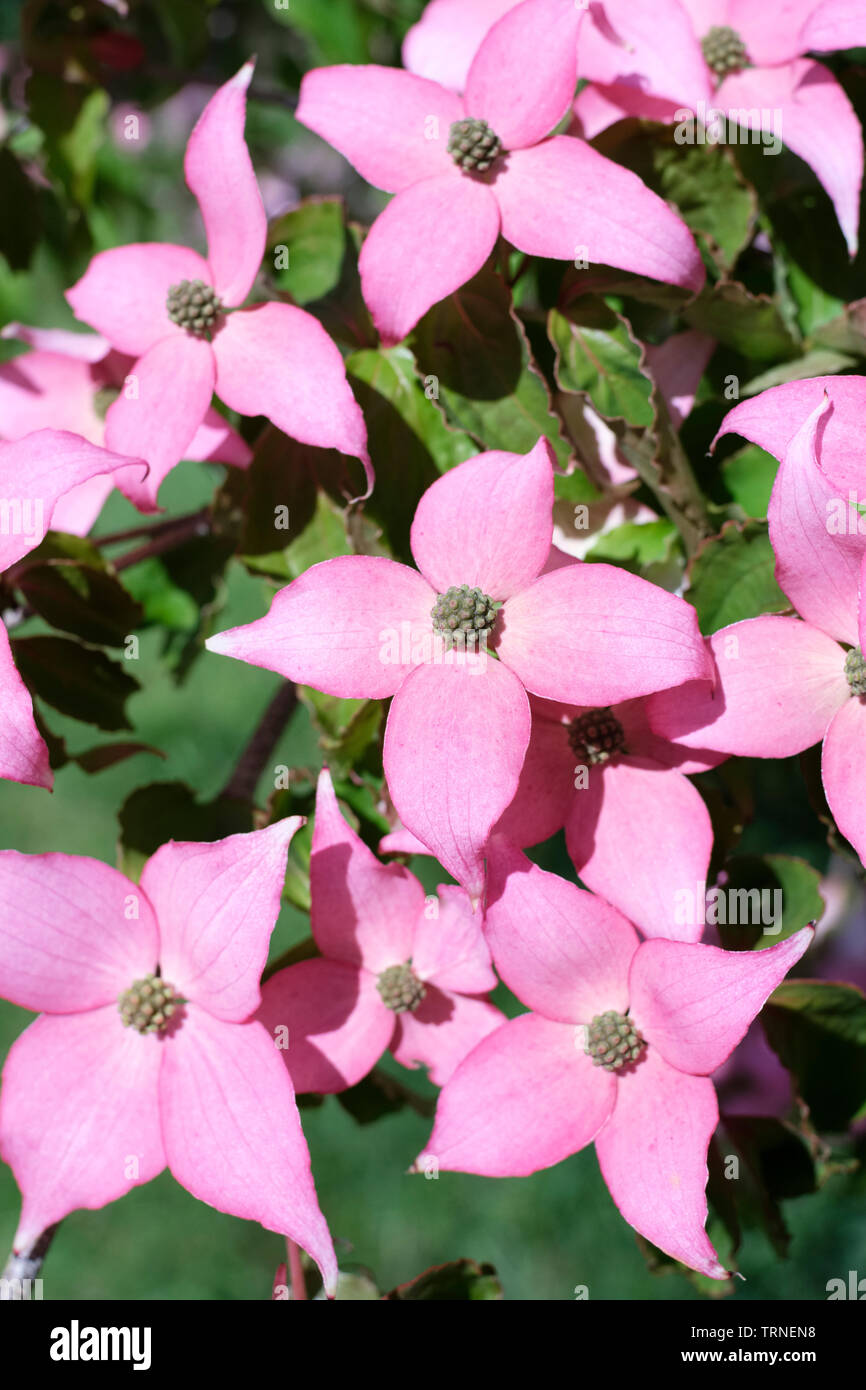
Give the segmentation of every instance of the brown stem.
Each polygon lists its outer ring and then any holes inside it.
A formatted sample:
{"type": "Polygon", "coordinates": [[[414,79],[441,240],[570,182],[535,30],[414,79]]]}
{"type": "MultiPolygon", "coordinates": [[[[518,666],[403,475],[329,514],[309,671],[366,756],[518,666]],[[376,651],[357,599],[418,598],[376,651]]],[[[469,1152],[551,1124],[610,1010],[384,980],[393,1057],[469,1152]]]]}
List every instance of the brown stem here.
{"type": "Polygon", "coordinates": [[[113,568],[118,572],[174,549],[187,540],[207,535],[210,529],[210,521],[207,512],[202,512],[183,519],[184,524],[171,529],[113,561],[113,568]]]}
{"type": "Polygon", "coordinates": [[[133,527],[106,535],[90,537],[91,543],[99,548],[115,545],[143,536],[155,536],[179,528],[184,529],[191,521],[204,519],[208,516],[207,509],[203,509],[198,512],[154,522],[140,524],[133,527]]]}
{"type": "Polygon", "coordinates": [[[222,796],[252,803],[258,782],[276,744],[297,704],[297,693],[295,685],[285,681],[278,689],[266,709],[259,724],[246,746],[230,779],[223,791],[222,796]]]}
{"type": "Polygon", "coordinates": [[[27,1247],[19,1251],[12,1251],[0,1278],[0,1301],[23,1301],[25,1295],[22,1286],[23,1281],[37,1279],[43,1263],[60,1223],[59,1222],[47,1228],[27,1247]]]}

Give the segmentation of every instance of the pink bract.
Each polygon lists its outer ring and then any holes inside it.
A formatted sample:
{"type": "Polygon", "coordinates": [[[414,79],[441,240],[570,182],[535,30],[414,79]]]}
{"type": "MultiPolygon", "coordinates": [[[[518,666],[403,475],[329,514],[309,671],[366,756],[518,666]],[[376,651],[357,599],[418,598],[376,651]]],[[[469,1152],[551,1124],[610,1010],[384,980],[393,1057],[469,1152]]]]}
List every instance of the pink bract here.
{"type": "Polygon", "coordinates": [[[411,531],[411,547],[420,572],[382,557],[347,556],[315,565],[277,595],[266,617],[208,640],[209,649],[281,672],[285,677],[343,697],[393,698],[386,727],[384,761],[391,795],[402,822],[476,898],[483,886],[483,851],[491,830],[514,796],[531,731],[527,692],[571,704],[598,705],[626,700],[690,680],[710,678],[709,661],[693,607],[620,568],[574,562],[544,574],[552,547],[553,456],[543,438],[527,456],[489,451],[459,465],[433,483],[420,500],[411,531]],[[439,596],[465,584],[499,604],[487,651],[485,642],[475,652],[448,650],[430,615],[439,596]]]}
{"type": "Polygon", "coordinates": [[[866,681],[858,679],[866,630],[861,602],[866,545],[866,531],[860,513],[824,472],[817,457],[824,425],[828,432],[832,406],[826,394],[789,442],[773,488],[769,510],[770,537],[776,557],[776,578],[801,618],[767,615],[734,624],[715,633],[710,640],[716,667],[714,683],[692,682],[678,691],[653,696],[648,703],[649,720],[655,731],[688,747],[712,748],[729,754],[775,758],[795,755],[823,739],[822,773],[826,795],[837,824],[862,858],[866,853],[866,804],[862,795],[860,770],[866,751],[866,681]]]}
{"type": "MultiPolygon", "coordinates": [[[[0,364],[0,432],[6,439],[17,439],[32,431],[48,427],[74,432],[97,446],[105,443],[105,420],[98,408],[100,393],[119,393],[135,360],[113,350],[107,340],[98,335],[38,328],[12,322],[3,328],[0,337],[25,341],[35,350],[0,364]]],[[[119,479],[102,474],[72,488],[56,503],[53,516],[53,529],[86,536],[119,479]]],[[[244,441],[215,409],[210,408],[184,453],[189,460],[204,460],[246,467],[253,456],[244,441]]],[[[133,489],[140,485],[140,469],[131,474],[133,489]]]]}
{"type": "Polygon", "coordinates": [[[506,1023],[473,1049],[441,1092],[432,1137],[417,1163],[496,1177],[527,1175],[561,1161],[594,1141],[602,1173],[620,1213],[638,1232],[674,1258],[715,1280],[728,1277],[706,1234],[707,1148],[719,1117],[711,1073],[726,1060],[767,998],[808,946],[813,934],[810,927],[766,950],[729,952],[708,945],[658,940],[640,943],[631,923],[603,901],[532,864],[517,851],[499,843],[491,848],[487,935],[496,967],[505,983],[531,1011],[506,1023]],[[589,1028],[609,1012],[638,1034],[638,1056],[617,1070],[607,1067],[599,1050],[589,1055],[589,1028]]]}
{"type": "Polygon", "coordinates": [[[336,1287],[336,1262],[328,1229],[318,1205],[306,1146],[288,1074],[261,1025],[252,1018],[260,1000],[259,982],[283,887],[288,843],[301,822],[295,817],[254,833],[235,835],[213,843],[167,843],[146,863],[138,886],[101,862],[56,853],[29,857],[12,851],[0,853],[0,994],[40,1015],[13,1045],[4,1067],[0,1116],[0,1150],[16,1176],[24,1201],[14,1249],[29,1245],[42,1231],[79,1207],[97,1209],[157,1175],[166,1166],[193,1195],[221,1211],[251,1219],[300,1243],[316,1260],[329,1293],[336,1287]],[[157,971],[185,1002],[162,1030],[147,1032],[122,1023],[118,1002],[130,987],[157,971]]]}
{"type": "Polygon", "coordinates": [[[362,291],[384,343],[400,341],[432,305],[456,290],[482,268],[500,235],[526,254],[573,261],[577,255],[698,291],[705,280],[704,267],[692,237],[682,221],[636,175],[604,158],[581,140],[550,134],[569,109],[577,82],[576,41],[585,12],[560,0],[525,0],[491,27],[474,56],[462,98],[439,83],[391,68],[347,65],[311,71],[303,79],[297,118],[337,148],[369,182],[395,196],[373,225],[360,255],[362,291]],[[454,125],[466,119],[487,124],[504,151],[489,169],[463,171],[446,148],[454,125]]]}
{"type": "Polygon", "coordinates": [[[258,1017],[276,1042],[285,1037],[283,1056],[297,1091],[327,1093],[345,1089],[362,1079],[388,1048],[403,1066],[427,1065],[433,1082],[442,1085],[467,1053],[505,1018],[485,997],[496,983],[479,915],[462,888],[440,886],[437,897],[427,898],[419,881],[403,867],[382,865],[342,817],[328,770],[319,776],[310,871],[312,933],[322,956],[282,969],[264,984],[258,1017]],[[396,1002],[402,980],[414,998],[397,1012],[384,1001],[396,1002]]]}
{"type": "Polygon", "coordinates": [[[95,255],[84,276],[66,295],[77,317],[97,329],[118,352],[135,359],[121,393],[106,416],[106,440],[112,448],[144,455],[152,467],[144,487],[122,480],[127,495],[141,510],[154,510],[160,482],[186,452],[209,411],[214,390],[227,406],[247,415],[265,414],[279,429],[304,443],[334,449],[360,458],[372,486],[364,420],[348,384],[340,351],[315,318],[294,306],[273,302],[240,308],[252,287],[265,249],[267,232],[265,214],[244,136],[246,94],[254,67],[250,61],[210,99],[190,137],[185,158],[186,182],[200,205],[208,241],[208,260],[184,246],[150,243],[115,248],[95,255]],[[219,305],[215,329],[190,331],[168,318],[167,299],[170,288],[200,280],[219,305]]]}

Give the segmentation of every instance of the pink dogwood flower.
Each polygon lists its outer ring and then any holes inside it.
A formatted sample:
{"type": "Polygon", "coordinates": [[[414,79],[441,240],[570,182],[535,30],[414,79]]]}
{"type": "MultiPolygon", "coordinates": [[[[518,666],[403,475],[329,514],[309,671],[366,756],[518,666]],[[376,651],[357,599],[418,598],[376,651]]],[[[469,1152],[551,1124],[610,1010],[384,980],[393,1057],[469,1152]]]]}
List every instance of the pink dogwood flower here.
{"type": "Polygon", "coordinates": [[[491,28],[472,62],[463,98],[436,83],[402,71],[375,66],[340,66],[310,71],[303,79],[297,119],[335,146],[370,183],[396,196],[374,222],[360,256],[362,291],[384,343],[392,344],[402,339],[433,304],[455,291],[482,268],[501,233],[516,248],[531,255],[571,260],[577,255],[698,291],[704,280],[704,267],[691,235],[679,218],[631,172],[609,161],[579,139],[549,135],[569,109],[576,85],[576,39],[584,11],[561,0],[526,0],[491,28]]]}
{"type": "MultiPolygon", "coordinates": [[[[57,516],[69,491],[89,486],[93,480],[137,470],[144,475],[147,467],[143,460],[114,454],[70,432],[43,428],[13,442],[0,442],[0,495],[5,513],[0,533],[0,576],[39,545],[49,528],[58,524],[57,516]]],[[[35,724],[31,697],[15,666],[6,626],[0,613],[0,777],[49,789],[53,786],[48,749],[35,724]]]]}
{"type": "MultiPolygon", "coordinates": [[[[579,132],[588,140],[626,115],[662,121],[683,121],[684,111],[720,111],[730,119],[777,136],[811,166],[831,198],[852,256],[856,251],[863,164],[863,140],[860,124],[844,90],[827,67],[802,55],[862,46],[866,41],[866,9],[850,0],[784,0],[784,4],[755,4],[748,0],[662,0],[647,7],[628,0],[604,0],[603,6],[593,5],[578,42],[578,76],[590,81],[574,102],[579,132]],[[833,141],[825,139],[828,128],[834,131],[833,141]]],[[[472,60],[492,25],[520,4],[520,0],[432,0],[404,43],[404,63],[413,72],[459,91],[466,85],[472,60]]]]}
{"type": "Polygon", "coordinates": [[[417,879],[403,867],[382,865],[342,817],[327,768],[319,776],[311,862],[311,926],[321,956],[288,967],[265,981],[258,1017],[279,1046],[281,1029],[288,1040],[282,1053],[296,1091],[327,1093],[343,1090],[361,1080],[387,1049],[403,1066],[427,1065],[432,1081],[443,1084],[466,1054],[505,1018],[484,996],[497,985],[480,920],[464,890],[445,884],[431,902],[417,879]]]}
{"type": "Polygon", "coordinates": [[[226,405],[244,415],[265,415],[281,430],[306,444],[338,449],[362,460],[371,483],[364,419],[348,384],[340,352],[316,319],[295,306],[272,302],[240,308],[253,285],[266,245],[266,217],[244,136],[246,94],[254,67],[250,61],[210,99],[190,138],[185,155],[185,181],[200,205],[208,241],[208,260],[190,249],[172,244],[146,243],[115,248],[96,254],[82,279],[66,295],[77,317],[97,330],[118,352],[136,358],[121,394],[106,415],[106,439],[111,449],[143,455],[152,466],[144,487],[127,487],[127,495],[141,510],[154,510],[160,482],[184,454],[209,411],[214,390],[226,405]]]}
{"type": "Polygon", "coordinates": [[[866,752],[866,617],[861,599],[866,553],[866,527],[859,512],[822,471],[816,451],[821,431],[832,420],[830,399],[825,397],[791,439],[773,486],[768,513],[770,536],[776,558],[776,579],[800,617],[768,615],[736,623],[718,631],[709,639],[716,666],[714,682],[690,682],[679,691],[650,698],[647,713],[653,730],[686,746],[716,749],[732,755],[779,758],[794,755],[823,740],[822,775],[827,799],[839,828],[863,858],[866,854],[866,802],[863,797],[861,771],[866,752]]]}
{"type": "MultiPolygon", "coordinates": [[[[0,332],[0,337],[28,343],[35,350],[0,364],[0,436],[12,440],[44,427],[70,431],[99,446],[105,443],[105,410],[120,393],[135,360],[113,350],[107,340],[98,335],[9,323],[0,332]]],[[[84,536],[90,531],[114,485],[123,488],[124,474],[96,476],[69,490],[56,504],[53,517],[53,529],[84,536]]],[[[253,455],[241,437],[212,406],[184,452],[186,458],[247,467],[253,455]]],[[[132,470],[132,486],[135,493],[140,486],[140,470],[132,470]]]]}
{"type": "Polygon", "coordinates": [[[330,1293],[336,1285],[336,1262],[327,1225],[320,1211],[291,1082],[261,1024],[252,1017],[260,1002],[259,981],[280,904],[289,841],[302,821],[292,817],[260,831],[208,843],[168,842],[146,863],[138,886],[100,861],[57,854],[26,856],[13,851],[0,852],[0,994],[40,1015],[14,1043],[4,1066],[0,1096],[0,1150],[22,1190],[23,1206],[14,1248],[26,1247],[46,1228],[78,1208],[98,1209],[158,1175],[166,1166],[192,1195],[223,1212],[249,1219],[295,1240],[315,1258],[330,1293]]]}
{"type": "Polygon", "coordinates": [[[603,1177],[621,1214],[638,1232],[668,1254],[712,1279],[729,1277],[705,1232],[708,1145],[719,1117],[712,1075],[737,1045],[769,995],[808,946],[813,934],[809,927],[768,949],[732,953],[706,944],[659,940],[640,942],[632,924],[605,902],[530,863],[520,852],[499,843],[491,849],[486,932],[496,967],[504,982],[531,1011],[502,1025],[469,1053],[440,1094],[432,1137],[416,1166],[434,1159],[440,1170],[466,1171],[493,1177],[524,1176],[562,1161],[594,1141],[603,1177]]]}
{"type": "Polygon", "coordinates": [[[574,561],[544,574],[551,550],[554,475],[550,447],[542,438],[526,456],[496,451],[479,454],[436,480],[420,499],[410,534],[417,571],[383,557],[348,556],[318,563],[277,594],[266,617],[209,639],[208,648],[267,668],[333,695],[392,699],[385,733],[384,766],[393,801],[404,824],[475,897],[483,886],[483,850],[490,832],[515,793],[531,730],[527,690],[544,698],[595,706],[633,698],[689,680],[711,678],[711,667],[692,606],[620,568],[574,561]]]}
{"type": "Polygon", "coordinates": [[[756,4],[749,0],[661,0],[635,24],[637,8],[618,3],[604,5],[621,39],[606,42],[607,72],[595,64],[595,83],[580,93],[574,105],[581,132],[588,139],[626,115],[682,123],[687,110],[697,113],[707,127],[715,123],[714,111],[752,132],[762,131],[777,138],[811,167],[831,198],[851,256],[857,252],[864,133],[847,94],[828,67],[804,55],[813,52],[830,52],[866,43],[866,8],[846,0],[785,0],[784,4],[756,4]]]}

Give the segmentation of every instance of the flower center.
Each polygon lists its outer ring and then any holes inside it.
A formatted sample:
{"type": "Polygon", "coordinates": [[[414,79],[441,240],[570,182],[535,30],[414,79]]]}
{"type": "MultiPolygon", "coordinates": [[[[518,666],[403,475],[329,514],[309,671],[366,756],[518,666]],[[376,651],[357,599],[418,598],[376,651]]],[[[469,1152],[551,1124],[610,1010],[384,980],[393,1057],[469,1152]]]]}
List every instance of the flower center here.
{"type": "Polygon", "coordinates": [[[590,765],[604,764],[617,753],[624,750],[625,734],[621,723],[613,716],[609,706],[592,710],[572,720],[568,730],[569,743],[574,753],[590,765]]]}
{"type": "Polygon", "coordinates": [[[616,1071],[638,1059],[647,1045],[628,1016],[611,1010],[593,1018],[587,1028],[585,1048],[585,1053],[592,1058],[593,1066],[601,1066],[610,1071],[616,1071]]]}
{"type": "Polygon", "coordinates": [[[851,649],[846,656],[844,670],[852,694],[859,697],[866,696],[866,663],[860,646],[851,649]]]}
{"type": "Polygon", "coordinates": [[[118,1007],[124,1027],[133,1027],[142,1034],[165,1031],[172,1016],[183,1001],[177,994],[174,987],[153,973],[133,982],[132,986],[118,997],[118,1007]]]}
{"type": "Polygon", "coordinates": [[[170,287],[166,302],[167,313],[170,320],[193,335],[199,337],[210,337],[223,306],[214,289],[201,280],[184,280],[170,287]]]}
{"type": "Polygon", "coordinates": [[[720,79],[749,67],[750,63],[744,42],[736,31],[726,26],[712,26],[701,41],[702,52],[708,65],[720,79]]]}
{"type": "Polygon", "coordinates": [[[452,123],[450,127],[447,149],[455,163],[466,173],[483,173],[489,170],[502,151],[501,141],[485,121],[472,118],[467,118],[452,123]]]}
{"type": "Polygon", "coordinates": [[[476,650],[493,629],[500,603],[495,602],[478,588],[463,585],[450,587],[446,592],[437,596],[437,600],[431,612],[434,630],[445,638],[447,648],[476,650]]]}
{"type": "Polygon", "coordinates": [[[396,1013],[416,1011],[426,994],[426,989],[408,963],[390,966],[380,973],[377,980],[377,988],[386,1007],[396,1013]]]}

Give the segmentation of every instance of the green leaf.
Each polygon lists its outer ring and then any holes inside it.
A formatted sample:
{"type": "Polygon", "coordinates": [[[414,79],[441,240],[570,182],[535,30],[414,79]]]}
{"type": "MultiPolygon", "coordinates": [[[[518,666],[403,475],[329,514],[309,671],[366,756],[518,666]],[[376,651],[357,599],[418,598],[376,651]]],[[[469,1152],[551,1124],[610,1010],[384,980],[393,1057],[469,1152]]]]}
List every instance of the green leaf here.
{"type": "Polygon", "coordinates": [[[304,306],[323,298],[335,289],[339,283],[347,244],[343,205],[340,199],[315,198],[303,201],[299,206],[269,224],[267,244],[273,267],[271,275],[276,288],[291,295],[296,304],[304,306]]]}
{"type": "Polygon", "coordinates": [[[656,521],[641,524],[628,522],[600,535],[587,553],[587,559],[615,563],[642,573],[651,566],[666,564],[670,559],[678,538],[676,527],[666,518],[660,518],[656,521]]]}
{"type": "Polygon", "coordinates": [[[749,518],[766,518],[773,484],[779,467],[778,460],[758,446],[750,444],[730,456],[721,464],[726,489],[749,518]]]}
{"type": "Polygon", "coordinates": [[[703,244],[719,272],[730,272],[740,253],[752,237],[756,221],[757,201],[753,190],[745,183],[727,149],[721,145],[678,145],[660,140],[657,134],[652,143],[654,151],[654,172],[647,182],[654,191],[678,208],[686,224],[703,244]]]}
{"type": "Polygon", "coordinates": [[[103,652],[82,646],[70,639],[52,636],[35,636],[13,640],[12,645],[18,670],[31,693],[65,714],[108,731],[133,728],[125,711],[126,699],[140,688],[138,682],[119,664],[109,659],[103,652]]]}
{"type": "Polygon", "coordinates": [[[803,859],[778,854],[734,856],[725,863],[725,877],[721,899],[727,917],[737,916],[745,921],[717,923],[723,947],[732,950],[748,950],[763,949],[787,938],[823,916],[825,905],[819,890],[821,875],[803,859]]]}
{"type": "Polygon", "coordinates": [[[0,148],[0,255],[4,256],[11,271],[25,270],[38,243],[41,229],[39,202],[35,189],[18,160],[6,145],[0,148]]]}
{"type": "Polygon", "coordinates": [[[163,844],[169,840],[209,842],[254,829],[252,811],[242,801],[219,796],[209,802],[199,803],[193,790],[182,782],[156,782],[136,789],[128,796],[119,812],[121,868],[136,879],[144,862],[163,844]]]}
{"type": "Polygon", "coordinates": [[[789,601],[777,584],[774,574],[775,561],[766,526],[757,520],[743,523],[725,522],[720,534],[706,542],[697,553],[690,570],[690,587],[686,595],[697,611],[702,633],[708,635],[727,625],[766,613],[782,612],[790,607],[789,601]]]}
{"type": "Polygon", "coordinates": [[[156,625],[171,632],[191,633],[195,631],[199,622],[199,608],[192,596],[184,589],[173,583],[165,566],[159,558],[154,556],[135,565],[126,571],[125,588],[135,602],[141,607],[143,625],[156,625]]]}
{"type": "Polygon", "coordinates": [[[775,386],[791,381],[805,380],[813,377],[834,375],[856,365],[856,357],[826,348],[814,348],[802,357],[773,367],[748,381],[741,389],[740,394],[744,397],[754,396],[775,386]]]}
{"type": "Polygon", "coordinates": [[[799,1095],[810,1109],[812,1122],[818,1131],[843,1132],[852,1123],[866,1115],[866,997],[853,985],[814,980],[785,981],[772,994],[760,1016],[769,1042],[785,1067],[793,1074],[799,1095]]]}
{"type": "Polygon", "coordinates": [[[377,738],[382,721],[383,710],[381,701],[348,699],[328,695],[305,686],[298,686],[299,699],[309,708],[315,723],[320,732],[319,744],[326,762],[335,777],[345,776],[352,768],[358,768],[369,745],[377,738]]]}
{"type": "Polygon", "coordinates": [[[682,312],[689,326],[704,331],[748,358],[773,363],[799,356],[799,347],[786,325],[776,304],[765,295],[755,295],[737,282],[726,281],[704,289],[696,301],[682,312]]]}
{"type": "Polygon", "coordinates": [[[548,334],[556,352],[556,381],[562,391],[586,393],[599,413],[607,419],[620,418],[633,425],[647,427],[653,424],[652,379],[641,367],[643,348],[633,337],[626,322],[601,300],[592,296],[583,296],[572,303],[566,312],[551,310],[548,319],[548,334]]]}
{"type": "Polygon", "coordinates": [[[97,568],[58,558],[45,564],[27,565],[17,582],[17,586],[35,612],[51,625],[97,645],[122,646],[127,636],[140,627],[145,617],[142,608],[129,594],[116,576],[103,566],[97,568]]]}
{"type": "Polygon", "coordinates": [[[420,373],[450,425],[470,435],[484,449],[501,449],[519,453],[529,452],[541,435],[548,439],[561,467],[568,462],[571,451],[562,437],[560,423],[553,414],[547,387],[531,355],[525,331],[513,312],[510,291],[499,276],[488,266],[459,290],[433,307],[419,323],[410,341],[420,373]]]}
{"type": "Polygon", "coordinates": [[[490,1264],[481,1264],[466,1258],[429,1269],[414,1279],[395,1288],[383,1296],[384,1301],[421,1301],[440,1300],[457,1301],[501,1301],[504,1297],[502,1286],[494,1266],[490,1264]]]}
{"type": "Polygon", "coordinates": [[[815,1162],[803,1137],[794,1127],[775,1117],[747,1116],[723,1116],[723,1127],[736,1153],[726,1152],[724,1156],[729,1172],[727,1187],[733,1190],[739,1214],[763,1228],[777,1253],[782,1257],[787,1254],[791,1239],[780,1204],[784,1200],[812,1193],[817,1187],[815,1162]],[[736,1177],[731,1173],[731,1159],[737,1162],[736,1177]]]}
{"type": "Polygon", "coordinates": [[[408,1106],[417,1113],[428,1118],[434,1115],[436,1101],[423,1098],[402,1083],[375,1066],[365,1078],[354,1086],[338,1093],[337,1099],[342,1108],[346,1110],[358,1124],[365,1125],[376,1121],[386,1115],[394,1113],[408,1106]]]}

